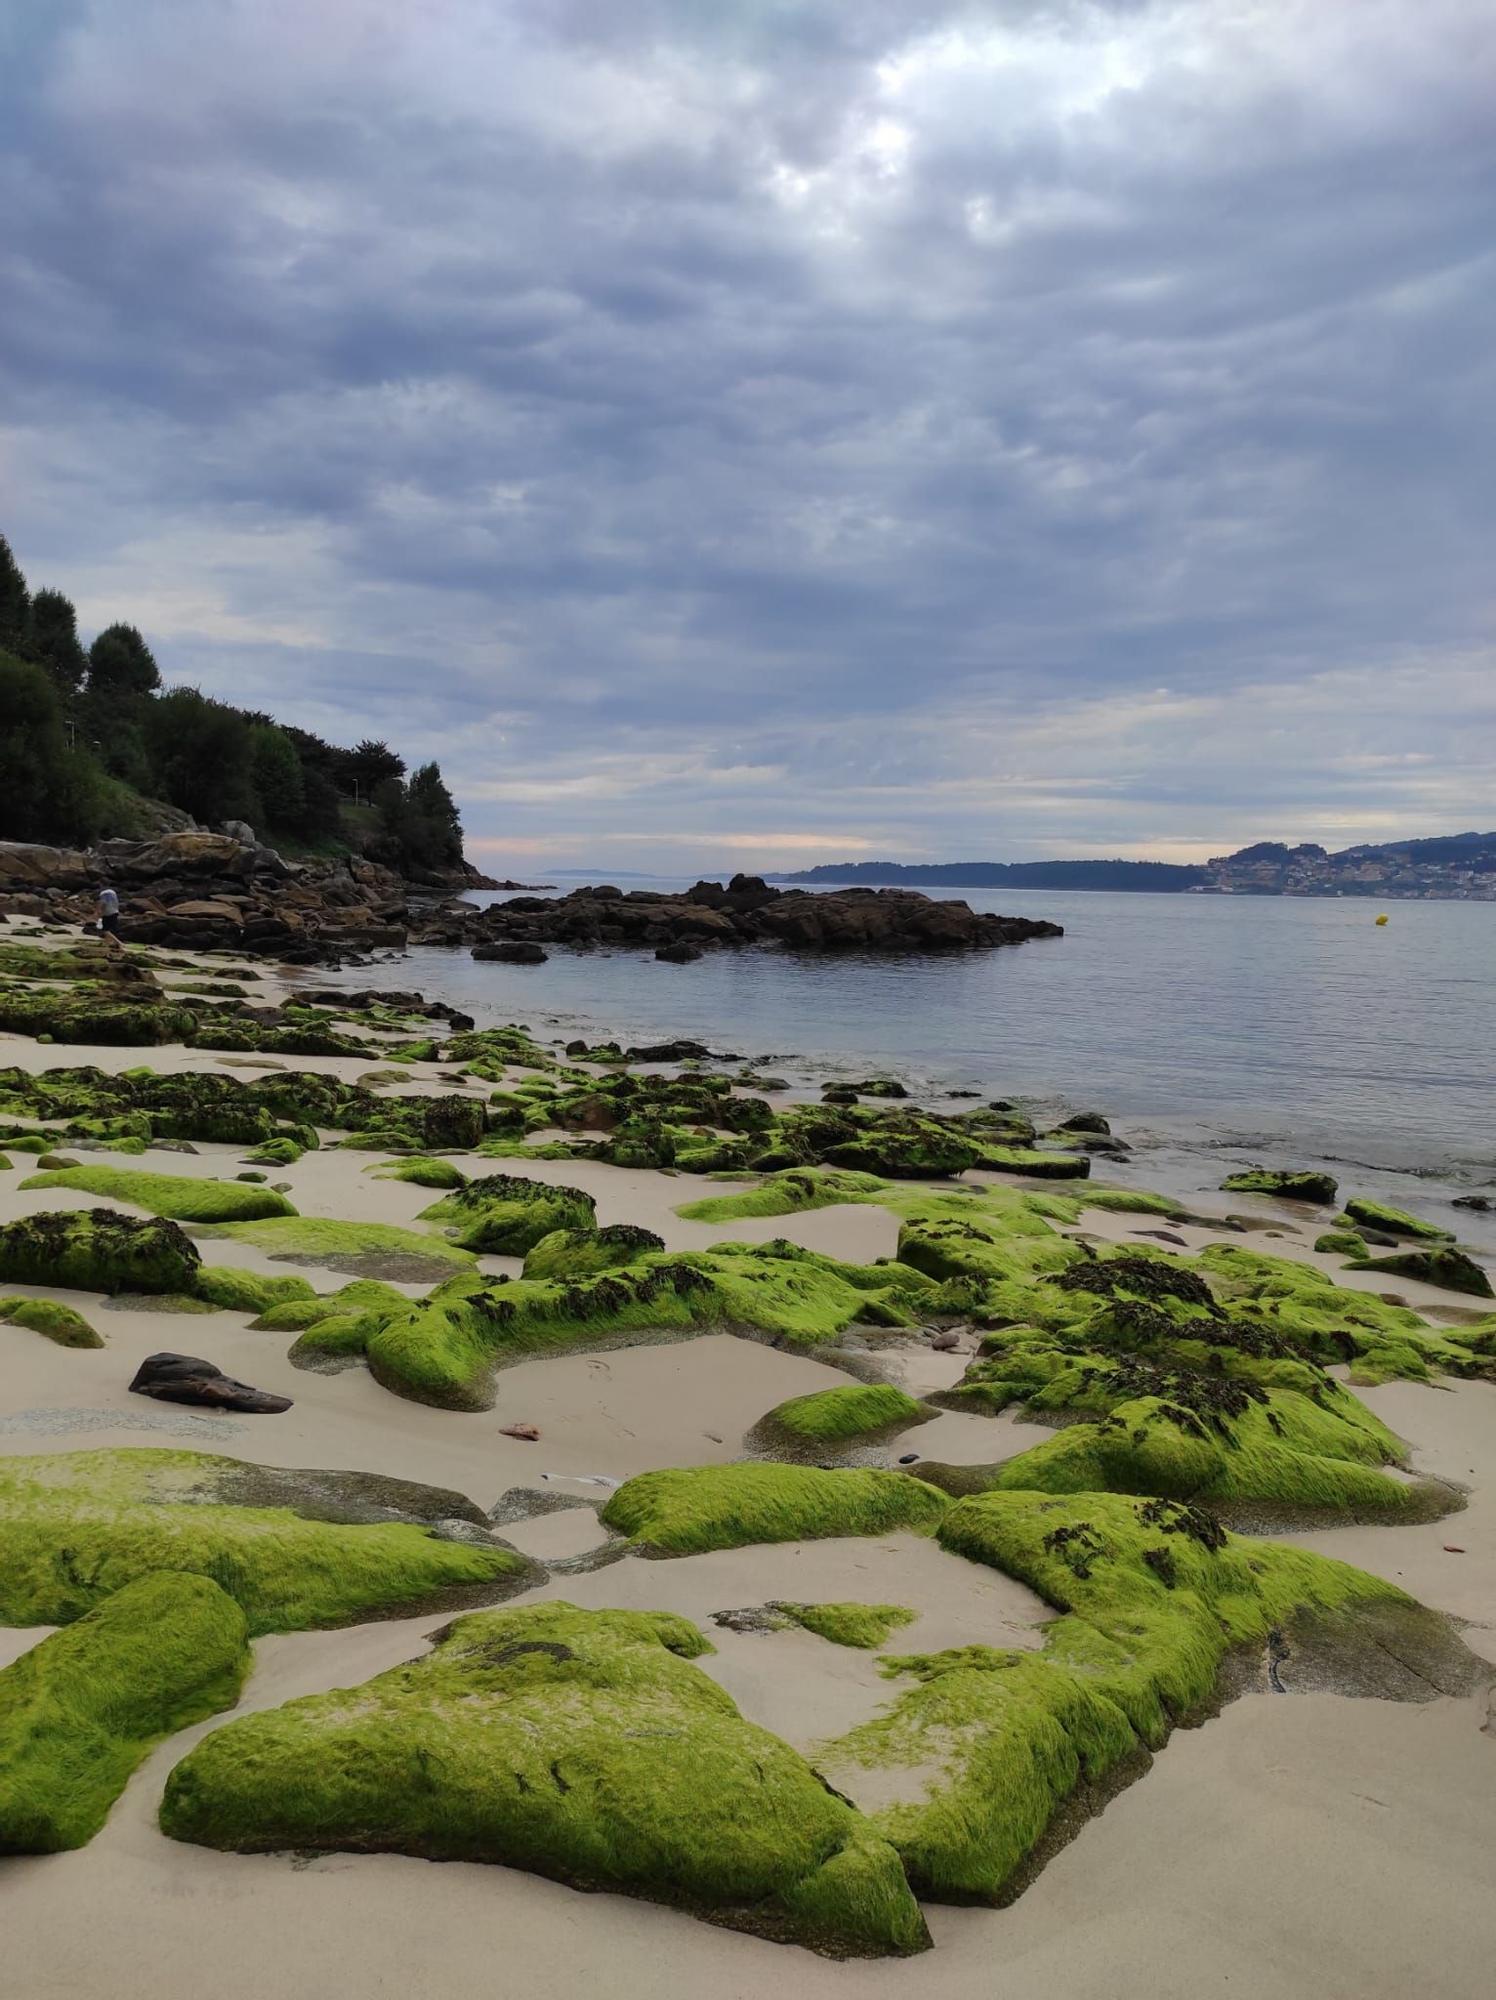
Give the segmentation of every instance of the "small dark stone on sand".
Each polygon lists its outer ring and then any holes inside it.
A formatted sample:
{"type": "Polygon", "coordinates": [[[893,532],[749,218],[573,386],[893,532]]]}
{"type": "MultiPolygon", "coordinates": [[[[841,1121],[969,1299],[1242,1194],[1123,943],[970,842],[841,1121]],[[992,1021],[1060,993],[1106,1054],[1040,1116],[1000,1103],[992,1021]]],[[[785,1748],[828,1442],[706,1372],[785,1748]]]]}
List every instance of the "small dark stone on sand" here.
{"type": "Polygon", "coordinates": [[[130,1391],[159,1400],[251,1414],[273,1414],[287,1412],[293,1405],[290,1399],[251,1387],[226,1375],[212,1363],[196,1357],[164,1352],[148,1356],[141,1364],[129,1386],[130,1391]]]}

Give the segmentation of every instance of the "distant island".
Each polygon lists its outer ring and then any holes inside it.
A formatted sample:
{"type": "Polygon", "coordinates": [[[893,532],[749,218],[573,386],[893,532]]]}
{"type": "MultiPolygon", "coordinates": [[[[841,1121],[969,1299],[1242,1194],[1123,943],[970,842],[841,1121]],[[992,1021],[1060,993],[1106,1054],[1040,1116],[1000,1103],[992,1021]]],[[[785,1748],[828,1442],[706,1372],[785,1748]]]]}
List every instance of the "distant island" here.
{"type": "Polygon", "coordinates": [[[1438,899],[1496,901],[1496,830],[1355,846],[1333,853],[1314,843],[1258,842],[1200,865],[1116,859],[1058,860],[1016,863],[964,862],[908,864],[889,861],[834,863],[766,878],[780,883],[935,887],[1311,896],[1374,896],[1385,899],[1438,899]]]}

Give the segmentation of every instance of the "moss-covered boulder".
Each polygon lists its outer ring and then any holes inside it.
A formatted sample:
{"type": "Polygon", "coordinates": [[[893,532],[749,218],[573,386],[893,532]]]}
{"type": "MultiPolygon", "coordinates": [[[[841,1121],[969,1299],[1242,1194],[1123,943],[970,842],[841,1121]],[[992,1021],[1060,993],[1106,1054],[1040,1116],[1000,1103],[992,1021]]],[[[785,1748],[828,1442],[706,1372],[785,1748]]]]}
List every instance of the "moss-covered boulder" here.
{"type": "Polygon", "coordinates": [[[1020,1175],[1030,1179],[1063,1180],[1085,1179],[1090,1176],[1092,1163],[1086,1154],[1069,1151],[1045,1151],[1033,1147],[986,1144],[981,1147],[977,1164],[990,1170],[1020,1175]]]}
{"type": "Polygon", "coordinates": [[[1090,1494],[1065,1499],[1006,1491],[964,1500],[949,1509],[938,1531],[945,1548],[1025,1582],[1060,1614],[1047,1628],[1042,1652],[1005,1651],[979,1645],[890,1661],[888,1672],[913,1682],[883,1713],[822,1750],[818,1761],[833,1783],[856,1794],[862,1772],[877,1772],[879,1793],[900,1799],[870,1817],[896,1848],[918,1893],[953,1900],[1001,1901],[1063,1802],[1083,1783],[1116,1782],[1164,1742],[1174,1721],[1197,1710],[1212,1697],[1222,1665],[1233,1647],[1259,1644],[1306,1612],[1341,1618],[1414,1606],[1384,1581],[1304,1550],[1231,1537],[1211,1516],[1176,1502],[1090,1494]]]}
{"type": "Polygon", "coordinates": [[[550,1185],[521,1177],[498,1174],[475,1179],[422,1211],[422,1219],[449,1225],[454,1242],[473,1252],[524,1257],[542,1238],[560,1229],[588,1229],[595,1225],[596,1204],[592,1197],[577,1189],[550,1185]]]}
{"type": "Polygon", "coordinates": [[[297,1213],[286,1197],[264,1186],[113,1167],[105,1164],[89,1164],[33,1175],[21,1183],[23,1189],[68,1188],[127,1203],[159,1216],[186,1223],[207,1223],[254,1219],[297,1213]]]}
{"type": "Polygon", "coordinates": [[[1483,1298],[1495,1296],[1487,1271],[1463,1250],[1452,1244],[1436,1243],[1362,1261],[1361,1269],[1420,1281],[1442,1289],[1483,1298]]]}
{"type": "Polygon", "coordinates": [[[876,1198],[888,1185],[876,1175],[826,1168],[807,1167],[790,1169],[766,1176],[758,1185],[735,1194],[703,1198],[681,1205],[675,1212],[684,1218],[711,1223],[803,1212],[833,1205],[863,1203],[876,1198]]]}
{"type": "Polygon", "coordinates": [[[0,1299],[0,1321],[31,1330],[61,1346],[73,1348],[96,1349],[103,1347],[103,1339],[84,1317],[71,1307],[51,1299],[11,1297],[0,1299]]]}
{"type": "Polygon", "coordinates": [[[525,1255],[523,1277],[539,1279],[566,1279],[583,1278],[634,1264],[644,1257],[665,1250],[664,1239],[651,1230],[633,1224],[612,1224],[599,1228],[570,1228],[556,1230],[541,1238],[525,1255]]]}
{"type": "Polygon", "coordinates": [[[689,1662],[708,1648],[696,1628],[672,1614],[580,1609],[562,1602],[459,1619],[428,1656],[349,1691],[317,1695],[232,1723],[208,1736],[171,1773],[161,1808],[162,1830],[175,1838],[233,1850],[318,1849],[381,1851],[506,1864],[589,1889],[608,1889],[682,1906],[715,1921],[843,1956],[917,1952],[930,1941],[895,1854],[786,1744],[742,1718],[729,1694],[689,1662]]]}
{"type": "Polygon", "coordinates": [[[52,1853],[82,1846],[98,1831],[127,1780],[157,1740],[234,1704],[249,1662],[245,1615],[233,1598],[207,1576],[160,1570],[126,1584],[72,1624],[42,1641],[0,1673],[0,1854],[52,1853]]]}
{"type": "Polygon", "coordinates": [[[1295,1201],[1326,1205],[1334,1202],[1338,1189],[1338,1182],[1328,1173],[1305,1170],[1254,1168],[1230,1175],[1221,1183],[1222,1191],[1257,1193],[1295,1201]]]}
{"type": "Polygon", "coordinates": [[[193,1293],[201,1260],[196,1247],[174,1221],[133,1219],[104,1208],[89,1211],[49,1212],[0,1225],[0,1280],[106,1293],[193,1293]]]}
{"type": "Polygon", "coordinates": [[[930,1414],[923,1405],[894,1385],[851,1383],[786,1400],[767,1413],[759,1426],[767,1431],[781,1433],[792,1441],[807,1444],[833,1443],[876,1435],[921,1422],[930,1414]]]}
{"type": "Polygon", "coordinates": [[[1436,1224],[1424,1220],[1396,1207],[1365,1197],[1356,1196],[1345,1203],[1345,1214],[1352,1222],[1387,1235],[1432,1240],[1449,1237],[1452,1232],[1436,1224]]]}
{"type": "Polygon", "coordinates": [[[599,1516],[605,1524],[650,1553],[680,1555],[763,1543],[878,1534],[899,1530],[930,1532],[950,1504],[946,1494],[904,1474],[878,1470],[833,1470],[764,1462],[649,1471],[624,1483],[610,1498],[599,1516]]]}
{"type": "MultiPolygon", "coordinates": [[[[908,1324],[913,1315],[905,1300],[927,1281],[900,1266],[853,1267],[778,1241],[760,1245],[722,1245],[711,1251],[676,1255],[654,1252],[590,1278],[510,1281],[465,1276],[369,1332],[364,1352],[375,1378],[396,1393],[448,1408],[487,1408],[495,1368],[531,1356],[699,1331],[734,1331],[805,1349],[821,1345],[857,1321],[888,1326],[908,1324]]],[[[316,1366],[321,1331],[313,1327],[298,1345],[297,1360],[316,1366]]],[[[340,1328],[339,1358],[346,1360],[350,1351],[340,1328]]]]}
{"type": "Polygon", "coordinates": [[[191,1451],[150,1450],[95,1451],[0,1458],[0,1624],[71,1623],[127,1584],[156,1570],[184,1571],[212,1578],[242,1606],[252,1634],[321,1628],[402,1612],[494,1601],[535,1580],[531,1564],[487,1536],[485,1516],[461,1495],[362,1474],[276,1470],[191,1451]],[[456,1519],[472,1539],[440,1539],[432,1530],[456,1519]]]}

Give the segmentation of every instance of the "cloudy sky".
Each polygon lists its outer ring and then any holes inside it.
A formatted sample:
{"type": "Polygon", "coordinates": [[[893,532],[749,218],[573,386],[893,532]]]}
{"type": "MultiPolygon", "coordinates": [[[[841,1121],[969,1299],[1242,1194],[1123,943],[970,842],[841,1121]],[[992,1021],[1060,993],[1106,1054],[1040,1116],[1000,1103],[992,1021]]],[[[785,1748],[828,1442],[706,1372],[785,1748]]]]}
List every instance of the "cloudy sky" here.
{"type": "Polygon", "coordinates": [[[122,615],[148,631],[167,674],[345,740],[372,733],[443,763],[488,865],[788,865],[844,857],[1199,856],[1259,835],[1356,840],[1496,823],[1493,476],[1496,459],[1496,8],[1467,0],[497,0],[10,0],[0,23],[0,522],[32,580],[68,589],[88,630],[122,615]]]}

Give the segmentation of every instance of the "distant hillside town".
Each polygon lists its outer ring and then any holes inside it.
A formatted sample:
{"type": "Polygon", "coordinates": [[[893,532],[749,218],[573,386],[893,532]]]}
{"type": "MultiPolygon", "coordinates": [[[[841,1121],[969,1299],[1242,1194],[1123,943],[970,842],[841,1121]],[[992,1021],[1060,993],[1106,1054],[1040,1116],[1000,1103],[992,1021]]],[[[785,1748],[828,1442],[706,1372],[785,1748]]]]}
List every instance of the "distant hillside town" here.
{"type": "Polygon", "coordinates": [[[1227,856],[1211,858],[1196,891],[1233,894],[1320,896],[1375,896],[1387,899],[1444,899],[1496,901],[1496,833],[1472,833],[1376,845],[1363,845],[1332,853],[1314,843],[1260,842],[1227,856]]]}
{"type": "Polygon", "coordinates": [[[970,862],[904,864],[890,861],[829,864],[768,879],[791,883],[1054,891],[1077,890],[1297,896],[1373,896],[1389,899],[1496,901],[1496,835],[1495,831],[1354,846],[1334,853],[1317,844],[1263,841],[1199,865],[1113,859],[1069,860],[1018,863],[970,862]]]}

